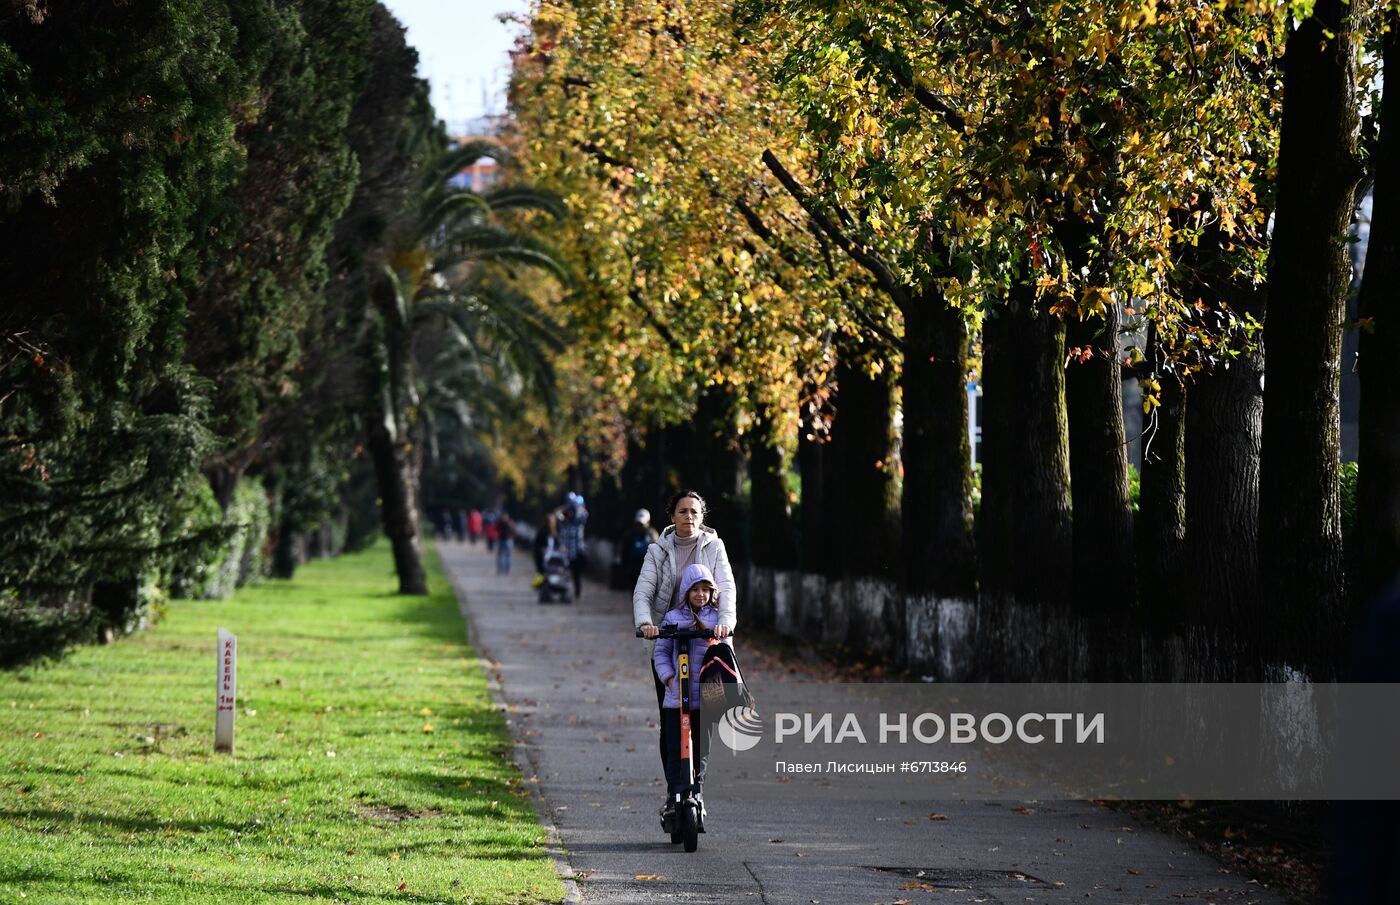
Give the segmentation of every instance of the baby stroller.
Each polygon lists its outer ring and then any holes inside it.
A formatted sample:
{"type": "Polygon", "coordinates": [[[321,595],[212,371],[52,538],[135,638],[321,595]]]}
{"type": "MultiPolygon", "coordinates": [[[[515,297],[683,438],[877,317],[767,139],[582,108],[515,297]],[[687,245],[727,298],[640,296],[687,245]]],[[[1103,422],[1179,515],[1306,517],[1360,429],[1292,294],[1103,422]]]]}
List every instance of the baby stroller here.
{"type": "Polygon", "coordinates": [[[539,604],[551,603],[556,599],[564,603],[572,603],[571,572],[566,558],[561,551],[551,550],[545,555],[544,562],[543,580],[539,586],[538,595],[539,604]]]}

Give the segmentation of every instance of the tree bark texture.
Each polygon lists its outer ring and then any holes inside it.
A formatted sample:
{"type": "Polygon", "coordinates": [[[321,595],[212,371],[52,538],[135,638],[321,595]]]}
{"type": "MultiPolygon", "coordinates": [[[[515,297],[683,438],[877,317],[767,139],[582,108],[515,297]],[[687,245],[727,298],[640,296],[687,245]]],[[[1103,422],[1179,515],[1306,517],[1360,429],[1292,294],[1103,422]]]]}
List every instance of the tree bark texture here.
{"type": "Polygon", "coordinates": [[[1121,313],[1118,303],[1107,304],[1102,318],[1071,318],[1067,324],[1065,344],[1072,350],[1065,368],[1065,385],[1074,550],[1073,567],[1076,610],[1105,615],[1133,607],[1136,597],[1135,554],[1119,358],[1121,313]]]}
{"type": "Polygon", "coordinates": [[[1072,546],[1064,372],[1064,323],[1033,305],[1034,288],[1015,287],[1004,304],[989,316],[984,327],[984,357],[983,496],[977,528],[982,593],[1032,603],[1062,601],[1068,593],[1072,546]]]}
{"type": "Polygon", "coordinates": [[[789,569],[797,566],[797,549],[793,533],[785,466],[782,453],[768,435],[771,422],[761,417],[757,428],[749,438],[750,514],[752,560],[756,565],[778,569],[789,569]]]}
{"type": "Polygon", "coordinates": [[[1324,671],[1336,662],[1345,588],[1340,513],[1340,350],[1345,298],[1352,273],[1344,245],[1353,212],[1353,193],[1360,176],[1356,147],[1358,122],[1352,30],[1353,6],[1342,0],[1319,0],[1312,14],[1289,35],[1283,59],[1284,93],[1277,184],[1277,204],[1269,266],[1269,308],[1265,325],[1265,343],[1269,366],[1264,399],[1260,483],[1260,580],[1277,622],[1275,659],[1303,669],[1324,671]]]}
{"type": "MultiPolygon", "coordinates": [[[[1132,612],[1136,603],[1136,567],[1120,362],[1122,303],[1106,296],[1098,311],[1078,310],[1066,318],[1065,400],[1068,435],[1073,547],[1073,598],[1076,612],[1096,616],[1119,616],[1132,612]]],[[[1109,287],[1114,245],[1104,208],[1085,203],[1067,191],[1059,199],[1063,211],[1051,226],[1073,271],[1085,275],[1088,287],[1109,287]]],[[[1102,133],[1087,145],[1094,148],[1091,159],[1103,169],[1101,190],[1112,197],[1119,189],[1122,113],[1111,103],[1089,108],[1076,117],[1065,117],[1062,105],[1057,103],[1064,158],[1072,160],[1075,146],[1086,144],[1085,129],[1096,126],[1102,133]]]]}
{"type": "Polygon", "coordinates": [[[903,438],[902,443],[903,482],[901,507],[902,529],[901,557],[903,561],[905,590],[916,593],[930,593],[943,598],[972,599],[976,592],[977,571],[971,500],[972,486],[967,428],[968,415],[967,376],[968,332],[962,312],[949,306],[940,291],[932,288],[913,297],[904,312],[904,365],[902,373],[903,438]]]}
{"type": "MultiPolygon", "coordinates": [[[[653,434],[661,435],[657,453],[662,456],[661,470],[667,499],[681,488],[696,491],[705,499],[707,508],[705,524],[716,529],[724,540],[731,561],[747,560],[748,554],[744,533],[747,517],[740,497],[744,456],[727,429],[730,422],[731,397],[726,391],[712,386],[701,393],[693,417],[686,423],[668,426],[653,434]]],[[[664,507],[657,522],[658,530],[665,528],[664,507]]]]}
{"type": "Polygon", "coordinates": [[[215,498],[222,512],[226,514],[232,502],[238,484],[244,471],[243,462],[233,463],[220,460],[211,464],[207,463],[202,471],[209,482],[215,498]]]}
{"type": "MultiPolygon", "coordinates": [[[[1185,463],[1188,392],[1174,376],[1163,373],[1160,378],[1159,404],[1150,415],[1152,420],[1143,439],[1144,449],[1140,478],[1139,511],[1135,529],[1138,557],[1139,593],[1145,626],[1158,630],[1173,630],[1186,622],[1179,612],[1184,595],[1186,524],[1186,486],[1185,463]]],[[[1154,366],[1161,362],[1155,331],[1149,327],[1148,347],[1154,366]]]]}
{"type": "Polygon", "coordinates": [[[1360,546],[1359,592],[1362,603],[1368,605],[1400,576],[1400,12],[1392,7],[1385,16],[1389,27],[1384,39],[1384,78],[1379,144],[1374,163],[1375,175],[1371,226],[1358,310],[1364,326],[1359,338],[1361,391],[1356,533],[1360,546]]]}
{"type": "Polygon", "coordinates": [[[646,508],[651,515],[652,526],[659,531],[668,524],[664,510],[670,488],[666,485],[661,450],[664,445],[664,431],[653,425],[639,428],[629,435],[625,460],[619,480],[619,494],[629,522],[636,508],[646,508]]]}
{"type": "MultiPolygon", "coordinates": [[[[1261,598],[1259,586],[1259,493],[1263,398],[1260,387],[1265,364],[1262,348],[1231,361],[1221,360],[1196,375],[1191,385],[1186,424],[1186,495],[1187,555],[1192,585],[1184,615],[1190,623],[1230,632],[1245,646],[1257,635],[1256,626],[1270,617],[1271,605],[1261,598]]],[[[1224,315],[1265,317],[1267,291],[1236,276],[1226,248],[1238,239],[1224,233],[1212,216],[1186,260],[1188,276],[1180,287],[1187,304],[1196,305],[1207,331],[1225,326],[1224,315]]]]}
{"type": "Polygon", "coordinates": [[[411,402],[412,366],[411,336],[400,315],[394,287],[382,276],[372,289],[376,308],[380,316],[378,360],[371,364],[370,395],[367,422],[367,444],[374,466],[379,497],[382,527],[392,546],[401,595],[427,595],[428,589],[422,558],[418,511],[417,475],[414,467],[407,414],[411,402]]]}
{"type": "Polygon", "coordinates": [[[798,560],[801,571],[815,575],[826,575],[828,567],[826,490],[831,481],[829,475],[834,469],[829,463],[831,458],[828,454],[831,444],[824,442],[805,422],[800,426],[797,458],[801,481],[798,560]]]}
{"type": "Polygon", "coordinates": [[[836,368],[837,387],[831,445],[827,453],[834,458],[836,480],[827,486],[827,518],[835,536],[827,548],[828,559],[839,562],[840,576],[893,577],[896,502],[891,464],[893,441],[892,382],[888,371],[872,376],[848,357],[841,357],[836,368]]]}
{"type": "Polygon", "coordinates": [[[1262,355],[1239,358],[1228,370],[1221,368],[1200,374],[1190,387],[1190,401],[1186,414],[1186,521],[1187,553],[1192,579],[1192,592],[1188,597],[1191,620],[1246,630],[1266,616],[1270,606],[1259,599],[1258,520],[1261,436],[1263,400],[1259,387],[1262,355]]]}
{"type": "Polygon", "coordinates": [[[747,516],[740,495],[743,476],[744,455],[728,429],[733,399],[728,391],[712,386],[701,393],[693,425],[693,439],[689,449],[691,487],[702,493],[707,501],[706,523],[720,532],[732,561],[741,561],[750,558],[745,535],[747,516]]]}
{"type": "Polygon", "coordinates": [[[403,446],[394,435],[383,412],[374,412],[375,417],[369,430],[367,446],[373,460],[381,503],[381,517],[383,528],[391,543],[399,582],[399,594],[426,595],[428,591],[419,535],[416,502],[410,464],[403,446]]]}
{"type": "Polygon", "coordinates": [[[682,479],[680,471],[672,456],[673,451],[684,446],[684,430],[680,427],[655,424],[648,429],[644,442],[646,462],[643,470],[642,485],[647,491],[648,508],[652,510],[654,526],[660,532],[669,522],[664,508],[672,495],[679,490],[682,479]]]}

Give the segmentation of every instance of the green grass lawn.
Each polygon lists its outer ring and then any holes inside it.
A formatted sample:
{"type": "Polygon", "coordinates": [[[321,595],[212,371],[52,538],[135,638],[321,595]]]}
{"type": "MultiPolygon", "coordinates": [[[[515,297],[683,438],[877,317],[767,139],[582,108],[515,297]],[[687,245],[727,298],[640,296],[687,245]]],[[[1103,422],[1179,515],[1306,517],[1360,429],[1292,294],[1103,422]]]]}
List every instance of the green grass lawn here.
{"type": "Polygon", "coordinates": [[[485,678],[468,646],[453,595],[435,558],[430,562],[431,598],[398,598],[389,550],[383,544],[365,553],[309,564],[290,582],[274,581],[243,589],[229,602],[177,601],[157,627],[109,646],[79,649],[57,665],[0,674],[0,903],[171,902],[423,902],[488,903],[556,901],[564,892],[542,847],[544,837],[512,759],[503,718],[491,705],[485,678]],[[236,756],[213,755],[217,629],[221,625],[239,636],[236,756]]]}

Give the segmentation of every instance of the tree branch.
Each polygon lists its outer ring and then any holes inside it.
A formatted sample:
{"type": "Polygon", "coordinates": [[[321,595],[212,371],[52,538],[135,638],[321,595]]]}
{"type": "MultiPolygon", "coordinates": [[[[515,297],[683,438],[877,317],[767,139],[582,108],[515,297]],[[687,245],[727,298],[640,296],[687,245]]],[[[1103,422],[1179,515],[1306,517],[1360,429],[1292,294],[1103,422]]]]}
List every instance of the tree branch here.
{"type": "Polygon", "coordinates": [[[575,139],[574,146],[593,157],[597,161],[606,165],[619,168],[630,168],[629,164],[609,154],[594,142],[587,142],[575,139]]]}
{"type": "Polygon", "coordinates": [[[906,310],[910,300],[907,288],[900,283],[890,266],[881,258],[850,238],[826,215],[805,190],[769,149],[765,149],[762,156],[763,162],[783,186],[827,236],[850,257],[872,274],[878,284],[890,297],[901,311],[906,310]]]}
{"type": "Polygon", "coordinates": [[[671,351],[678,356],[684,355],[682,347],[665,323],[661,321],[659,317],[651,306],[645,301],[639,289],[634,286],[628,290],[628,298],[641,309],[647,320],[656,330],[671,351]]]}
{"type": "Polygon", "coordinates": [[[912,67],[906,58],[893,49],[876,45],[867,32],[858,39],[868,61],[877,68],[885,72],[923,107],[936,114],[950,127],[962,133],[966,127],[966,118],[928,89],[917,84],[913,76],[912,67]]]}
{"type": "MultiPolygon", "coordinates": [[[[903,348],[901,339],[873,319],[863,307],[853,303],[844,290],[838,289],[838,293],[845,308],[853,313],[860,322],[894,349],[903,348]]],[[[838,281],[836,270],[831,254],[830,242],[822,233],[820,228],[814,221],[809,219],[809,229],[818,245],[827,268],[828,276],[834,283],[838,281]]]]}

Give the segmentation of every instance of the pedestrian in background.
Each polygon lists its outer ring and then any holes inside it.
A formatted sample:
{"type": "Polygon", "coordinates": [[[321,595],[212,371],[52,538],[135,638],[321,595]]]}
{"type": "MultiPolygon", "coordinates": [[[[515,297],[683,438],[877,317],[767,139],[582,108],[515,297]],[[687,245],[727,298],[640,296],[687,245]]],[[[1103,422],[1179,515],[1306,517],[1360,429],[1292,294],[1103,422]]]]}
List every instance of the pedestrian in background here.
{"type": "Polygon", "coordinates": [[[569,498],[578,501],[568,503],[563,509],[557,528],[559,544],[568,562],[573,579],[574,593],[575,600],[581,598],[582,577],[587,565],[587,555],[585,545],[585,527],[587,519],[587,511],[582,506],[582,498],[572,493],[569,498]]]}
{"type": "Polygon", "coordinates": [[[545,569],[544,565],[547,554],[557,545],[557,520],[554,512],[546,514],[541,524],[536,530],[533,542],[533,550],[535,567],[537,572],[543,576],[545,569]]]}
{"type": "Polygon", "coordinates": [[[488,553],[494,551],[496,541],[498,536],[496,523],[499,514],[493,509],[488,509],[483,515],[484,531],[488,553]]]}
{"type": "Polygon", "coordinates": [[[624,532],[620,539],[611,584],[615,589],[634,588],[639,577],[649,547],[658,540],[659,536],[651,524],[650,511],[644,508],[636,511],[632,522],[624,532]]]}
{"type": "Polygon", "coordinates": [[[507,575],[511,572],[512,560],[512,553],[515,536],[515,529],[514,522],[507,513],[502,512],[496,523],[496,527],[498,536],[496,544],[496,562],[498,575],[507,575]]]}

